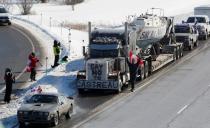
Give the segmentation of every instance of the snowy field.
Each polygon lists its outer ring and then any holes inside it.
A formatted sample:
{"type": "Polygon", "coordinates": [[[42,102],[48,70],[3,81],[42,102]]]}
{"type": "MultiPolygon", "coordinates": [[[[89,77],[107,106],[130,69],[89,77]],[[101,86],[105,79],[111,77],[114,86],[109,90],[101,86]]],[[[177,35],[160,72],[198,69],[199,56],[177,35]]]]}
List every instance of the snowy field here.
{"type": "Polygon", "coordinates": [[[49,59],[48,68],[49,73],[46,75],[44,71],[44,67],[41,67],[39,73],[39,80],[26,86],[27,87],[20,90],[15,94],[20,98],[14,100],[9,104],[0,105],[0,118],[2,123],[5,128],[17,127],[18,123],[16,119],[16,115],[17,109],[23,101],[26,95],[31,95],[31,90],[35,89],[40,85],[44,91],[55,91],[59,93],[62,93],[67,96],[74,96],[77,94],[75,84],[75,79],[77,70],[82,69],[84,63],[82,55],[82,46],[87,45],[88,36],[86,32],[70,29],[62,26],[61,24],[65,24],[69,23],[76,24],[87,24],[88,21],[92,21],[95,25],[118,25],[123,23],[129,15],[138,15],[147,11],[148,8],[154,7],[163,8],[165,16],[172,16],[181,14],[177,21],[181,21],[186,15],[191,13],[194,7],[199,5],[208,4],[208,0],[178,0],[174,1],[162,0],[159,1],[149,0],[146,2],[142,0],[132,0],[128,1],[122,0],[87,0],[83,3],[75,6],[75,10],[73,12],[71,6],[62,5],[58,5],[54,2],[45,4],[36,4],[32,9],[32,15],[23,16],[19,15],[20,13],[19,9],[15,6],[10,8],[11,12],[16,18],[12,21],[24,27],[29,28],[31,32],[35,34],[35,36],[39,37],[43,44],[39,44],[46,49],[45,54],[49,59]],[[70,55],[69,62],[60,66],[53,70],[49,69],[50,66],[53,62],[53,55],[51,50],[53,43],[53,38],[61,41],[63,49],[62,56],[66,55],[70,55]]]}

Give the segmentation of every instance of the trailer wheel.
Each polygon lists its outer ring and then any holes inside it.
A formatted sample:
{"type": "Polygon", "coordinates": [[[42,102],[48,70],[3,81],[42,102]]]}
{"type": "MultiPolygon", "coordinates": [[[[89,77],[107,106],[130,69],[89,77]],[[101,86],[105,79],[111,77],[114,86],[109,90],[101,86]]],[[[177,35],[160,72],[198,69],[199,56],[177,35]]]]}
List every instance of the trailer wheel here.
{"type": "Polygon", "coordinates": [[[148,70],[149,70],[148,63],[149,62],[145,61],[144,70],[144,78],[147,78],[149,73],[148,70]]]}

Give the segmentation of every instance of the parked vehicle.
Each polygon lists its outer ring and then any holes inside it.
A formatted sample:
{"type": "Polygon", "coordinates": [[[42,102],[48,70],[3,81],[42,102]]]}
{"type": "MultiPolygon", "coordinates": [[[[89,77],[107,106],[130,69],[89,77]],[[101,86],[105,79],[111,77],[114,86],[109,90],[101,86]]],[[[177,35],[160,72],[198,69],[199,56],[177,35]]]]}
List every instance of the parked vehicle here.
{"type": "Polygon", "coordinates": [[[69,117],[70,119],[73,112],[73,100],[72,98],[68,98],[64,96],[59,94],[49,93],[41,93],[39,94],[35,94],[23,104],[21,106],[18,110],[17,112],[17,116],[20,126],[24,126],[26,122],[29,123],[42,123],[51,124],[54,126],[58,125],[60,117],[63,115],[68,119],[69,117]]]}
{"type": "Polygon", "coordinates": [[[3,6],[0,6],[0,23],[8,23],[6,24],[11,25],[10,17],[8,12],[7,11],[3,6]]]}
{"type": "Polygon", "coordinates": [[[206,40],[207,40],[207,39],[210,34],[210,26],[209,21],[210,23],[208,16],[204,15],[196,15],[188,17],[187,22],[187,23],[191,25],[195,25],[197,28],[199,32],[199,38],[206,40]]]}
{"type": "Polygon", "coordinates": [[[183,42],[183,45],[185,49],[187,49],[191,50],[195,47],[193,46],[197,47],[198,45],[198,30],[196,28],[189,24],[177,24],[175,25],[175,29],[176,41],[179,42],[183,42]]]}
{"type": "Polygon", "coordinates": [[[89,41],[88,52],[86,52],[85,69],[78,72],[77,77],[77,87],[79,92],[81,93],[87,90],[95,89],[98,90],[113,90],[119,92],[121,92],[122,87],[127,84],[130,79],[129,72],[128,64],[125,62],[128,58],[128,53],[131,52],[138,56],[141,56],[144,62],[144,66],[139,66],[138,76],[141,80],[147,77],[148,75],[180,57],[182,53],[182,43],[176,43],[170,40],[169,32],[173,27],[173,21],[168,18],[163,17],[159,17],[152,15],[147,14],[136,18],[137,21],[134,21],[130,24],[125,23],[125,27],[123,26],[114,27],[98,29],[91,31],[91,25],[89,22],[89,41]],[[166,43],[161,47],[159,45],[164,37],[166,43]],[[159,48],[161,52],[157,52],[159,48]]]}

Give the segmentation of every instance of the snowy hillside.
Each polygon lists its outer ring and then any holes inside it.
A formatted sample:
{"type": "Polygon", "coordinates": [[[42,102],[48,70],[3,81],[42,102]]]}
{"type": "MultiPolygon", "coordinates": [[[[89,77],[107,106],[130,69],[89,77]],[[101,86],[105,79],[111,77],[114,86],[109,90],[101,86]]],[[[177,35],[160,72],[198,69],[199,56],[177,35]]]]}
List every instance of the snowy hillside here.
{"type": "Polygon", "coordinates": [[[73,12],[71,6],[61,5],[56,5],[55,2],[54,2],[50,4],[41,4],[35,5],[32,9],[32,13],[39,15],[42,13],[44,17],[44,18],[49,17],[53,17],[57,19],[57,20],[74,23],[85,23],[85,25],[88,21],[92,21],[97,23],[98,24],[120,24],[125,21],[127,15],[138,15],[145,12],[152,7],[165,9],[164,10],[164,14],[167,16],[171,16],[176,15],[183,13],[187,13],[192,12],[194,7],[197,6],[205,4],[209,4],[209,0],[175,0],[171,1],[167,0],[157,0],[159,1],[149,0],[146,1],[142,0],[87,0],[83,3],[75,6],[75,10],[73,12]]]}

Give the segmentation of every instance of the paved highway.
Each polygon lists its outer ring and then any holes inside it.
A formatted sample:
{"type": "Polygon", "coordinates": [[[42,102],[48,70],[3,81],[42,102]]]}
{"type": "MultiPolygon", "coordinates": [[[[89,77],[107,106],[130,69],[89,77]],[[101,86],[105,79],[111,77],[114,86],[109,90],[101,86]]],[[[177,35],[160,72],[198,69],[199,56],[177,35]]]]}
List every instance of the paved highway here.
{"type": "Polygon", "coordinates": [[[179,61],[176,65],[172,65],[151,77],[154,77],[141,85],[147,87],[137,89],[134,93],[130,93],[120,99],[115,103],[109,105],[92,115],[75,126],[75,127],[84,128],[140,128],[138,127],[145,128],[206,128],[210,127],[210,120],[209,122],[210,114],[210,65],[210,42],[204,44],[199,48],[190,53],[179,61]]]}
{"type": "Polygon", "coordinates": [[[200,46],[189,53],[185,51],[185,56],[181,59],[159,71],[140,83],[138,85],[138,89],[133,93],[125,89],[122,93],[115,95],[107,93],[90,94],[79,96],[75,99],[76,103],[76,111],[71,120],[65,121],[62,120],[62,123],[56,128],[68,128],[72,127],[77,128],[77,127],[88,128],[114,128],[123,127],[127,128],[129,127],[136,128],[134,127],[149,128],[164,128],[172,125],[177,118],[186,110],[188,109],[195,100],[208,89],[210,84],[210,69],[208,66],[210,62],[210,54],[209,43],[205,41],[201,41],[200,46]]]}
{"type": "Polygon", "coordinates": [[[29,52],[30,54],[34,49],[38,55],[39,56],[41,56],[42,51],[39,47],[39,44],[35,38],[27,31],[21,28],[16,25],[7,26],[1,25],[0,28],[0,75],[0,87],[1,93],[5,86],[3,76],[4,78],[4,74],[5,68],[7,68],[8,67],[12,69],[14,73],[18,78],[16,82],[18,82],[14,85],[14,89],[20,88],[23,85],[27,82],[28,82],[29,75],[30,74],[26,73],[21,74],[27,64],[29,52]]]}

